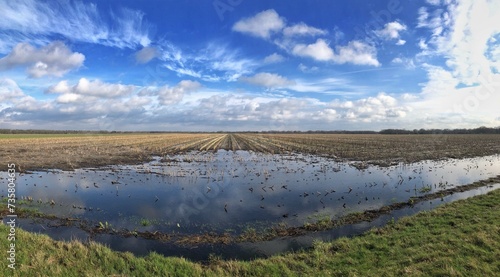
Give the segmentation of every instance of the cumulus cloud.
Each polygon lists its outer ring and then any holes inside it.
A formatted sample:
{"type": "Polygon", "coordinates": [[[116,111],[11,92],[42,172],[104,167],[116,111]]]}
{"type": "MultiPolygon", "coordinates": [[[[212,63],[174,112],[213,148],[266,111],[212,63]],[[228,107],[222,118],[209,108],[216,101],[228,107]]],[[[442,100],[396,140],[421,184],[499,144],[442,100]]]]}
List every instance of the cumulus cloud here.
{"type": "Polygon", "coordinates": [[[157,48],[155,47],[145,47],[135,53],[135,58],[137,63],[143,64],[147,63],[153,59],[159,56],[159,52],[157,48]]]}
{"type": "Polygon", "coordinates": [[[309,57],[319,61],[329,61],[333,60],[335,56],[334,51],[330,47],[326,41],[322,39],[318,39],[315,43],[306,45],[307,44],[298,44],[293,47],[292,53],[299,56],[309,57]]]}
{"type": "Polygon", "coordinates": [[[99,80],[90,81],[86,78],[82,78],[74,85],[69,85],[66,80],[60,82],[55,85],[49,87],[47,90],[48,93],[53,93],[62,94],[58,99],[63,102],[74,102],[82,98],[80,96],[90,96],[102,98],[112,98],[129,95],[136,90],[136,86],[132,85],[126,85],[110,83],[106,83],[99,80]]]}
{"type": "Polygon", "coordinates": [[[2,16],[0,20],[0,28],[2,32],[0,36],[2,44],[9,43],[17,43],[29,38],[30,41],[46,41],[49,36],[63,36],[71,40],[92,43],[121,48],[135,48],[139,46],[146,46],[150,44],[149,32],[150,24],[144,20],[144,13],[140,11],[122,8],[113,11],[108,14],[102,14],[94,3],[87,3],[80,1],[46,1],[25,0],[21,1],[2,1],[2,16]]]}
{"type": "Polygon", "coordinates": [[[334,51],[324,39],[318,39],[315,43],[306,45],[307,44],[298,44],[293,47],[292,53],[298,56],[308,57],[320,61],[331,61],[338,64],[351,63],[359,65],[381,66],[376,57],[376,48],[361,41],[352,41],[348,43],[348,45],[336,47],[336,54],[334,51]]]}
{"type": "Polygon", "coordinates": [[[173,86],[149,87],[118,98],[100,98],[83,93],[85,85],[81,85],[79,89],[67,82],[59,82],[50,89],[60,97],[52,100],[37,100],[23,94],[13,80],[3,80],[0,84],[0,97],[9,97],[13,93],[22,99],[16,101],[3,99],[0,105],[0,120],[3,126],[21,125],[25,128],[44,128],[48,127],[65,129],[148,130],[212,130],[216,129],[237,130],[282,130],[339,129],[358,129],[367,126],[371,129],[378,128],[378,123],[396,122],[405,116],[409,109],[395,98],[383,92],[376,96],[351,101],[341,100],[325,102],[312,98],[301,98],[227,93],[223,92],[209,93],[200,90],[201,85],[197,82],[185,80],[173,86]],[[199,94],[186,101],[186,94],[199,94]],[[183,105],[175,105],[182,101],[183,105]]]}
{"type": "Polygon", "coordinates": [[[291,97],[278,99],[227,94],[228,95],[215,95],[201,100],[198,106],[183,112],[190,122],[203,122],[207,124],[214,124],[228,127],[232,130],[241,130],[242,126],[246,130],[295,130],[328,129],[344,128],[351,129],[361,126],[367,126],[371,129],[378,128],[377,123],[397,122],[406,117],[411,108],[403,105],[395,98],[384,93],[380,93],[376,96],[365,98],[355,101],[336,100],[331,102],[322,102],[316,99],[306,98],[295,98],[291,97]],[[218,123],[209,123],[205,118],[210,118],[210,122],[218,123]]]}
{"type": "Polygon", "coordinates": [[[324,30],[310,26],[302,22],[301,23],[290,26],[287,27],[283,29],[283,33],[284,35],[289,37],[294,36],[311,36],[326,35],[328,32],[324,30]]]}
{"type": "Polygon", "coordinates": [[[377,52],[375,47],[372,46],[360,41],[351,41],[345,46],[339,46],[336,48],[338,53],[334,58],[334,62],[342,64],[345,63],[351,63],[359,65],[381,66],[376,57],[377,52]]]}
{"type": "Polygon", "coordinates": [[[273,63],[278,63],[283,61],[286,59],[283,56],[276,53],[274,53],[270,55],[265,57],[264,59],[264,63],[268,64],[273,63]]]}
{"type": "MultiPolygon", "coordinates": [[[[300,42],[299,38],[305,36],[323,36],[329,33],[325,30],[310,26],[303,22],[294,25],[286,26],[285,19],[281,17],[273,10],[267,10],[249,18],[245,18],[239,21],[233,26],[233,30],[237,31],[261,38],[269,39],[272,34],[276,34],[275,39],[271,41],[281,48],[297,56],[308,57],[318,61],[330,61],[341,64],[346,63],[361,65],[379,66],[380,64],[376,57],[377,51],[375,47],[359,40],[350,41],[347,45],[339,45],[332,49],[327,41],[323,38],[319,38],[313,43],[305,44],[300,42]]],[[[391,22],[386,27],[387,30],[381,30],[381,35],[394,36],[395,31],[398,39],[399,37],[399,32],[407,27],[397,22],[391,22]]],[[[399,39],[397,43],[399,45],[405,44],[404,40],[399,39]]]]}
{"type": "Polygon", "coordinates": [[[253,76],[249,77],[241,77],[240,80],[254,85],[261,86],[269,88],[290,86],[295,84],[295,82],[277,74],[269,73],[265,72],[263,73],[259,73],[253,76]]]}
{"type": "Polygon", "coordinates": [[[81,67],[85,59],[83,54],[71,51],[64,43],[56,41],[38,49],[26,43],[21,43],[15,46],[9,54],[1,59],[0,60],[0,70],[6,70],[18,66],[27,66],[27,72],[30,77],[39,78],[48,75],[60,77],[72,70],[81,67]]]}
{"type": "Polygon", "coordinates": [[[394,118],[401,118],[406,117],[407,113],[412,109],[408,107],[400,104],[397,99],[382,92],[374,97],[363,98],[355,101],[342,101],[336,100],[331,102],[329,106],[335,109],[341,118],[351,121],[357,121],[370,122],[385,121],[394,118]]]}
{"type": "Polygon", "coordinates": [[[183,80],[175,86],[171,87],[167,85],[160,87],[153,87],[147,88],[141,91],[139,95],[157,96],[160,105],[166,106],[171,105],[178,103],[183,100],[184,95],[198,90],[201,86],[201,84],[195,81],[183,80]]]}
{"type": "Polygon", "coordinates": [[[10,102],[13,100],[18,100],[25,95],[14,80],[7,78],[2,78],[4,79],[0,79],[0,103],[10,102]]]}
{"type": "Polygon", "coordinates": [[[252,17],[244,18],[237,22],[233,25],[232,30],[235,31],[248,34],[256,37],[265,38],[269,38],[272,34],[280,31],[284,28],[285,24],[285,20],[281,17],[278,14],[275,10],[271,9],[259,13],[252,17]]]}
{"type": "Polygon", "coordinates": [[[401,39],[400,38],[400,32],[404,31],[407,29],[406,25],[400,23],[396,21],[394,21],[385,24],[383,29],[377,30],[375,32],[376,35],[383,39],[388,40],[396,39],[399,40],[395,43],[398,45],[403,45],[407,42],[401,39]]]}

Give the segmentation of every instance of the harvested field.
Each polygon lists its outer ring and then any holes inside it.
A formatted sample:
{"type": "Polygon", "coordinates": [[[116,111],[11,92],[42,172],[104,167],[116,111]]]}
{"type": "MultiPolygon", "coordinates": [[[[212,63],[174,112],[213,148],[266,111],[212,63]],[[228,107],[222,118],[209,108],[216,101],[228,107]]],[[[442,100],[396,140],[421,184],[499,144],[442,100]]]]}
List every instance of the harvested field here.
{"type": "Polygon", "coordinates": [[[101,166],[115,164],[132,164],[150,160],[153,155],[159,156],[182,153],[193,150],[212,151],[219,149],[235,150],[248,150],[267,153],[284,153],[297,152],[328,156],[340,160],[348,160],[365,161],[373,164],[386,165],[396,162],[413,162],[430,159],[459,158],[482,156],[500,153],[500,135],[407,135],[315,134],[271,134],[235,133],[226,134],[214,133],[169,133],[167,134],[126,134],[66,136],[62,135],[48,136],[27,136],[3,135],[0,139],[1,144],[0,151],[0,170],[6,170],[7,163],[15,163],[21,171],[39,169],[58,169],[71,170],[76,168],[101,166]]]}

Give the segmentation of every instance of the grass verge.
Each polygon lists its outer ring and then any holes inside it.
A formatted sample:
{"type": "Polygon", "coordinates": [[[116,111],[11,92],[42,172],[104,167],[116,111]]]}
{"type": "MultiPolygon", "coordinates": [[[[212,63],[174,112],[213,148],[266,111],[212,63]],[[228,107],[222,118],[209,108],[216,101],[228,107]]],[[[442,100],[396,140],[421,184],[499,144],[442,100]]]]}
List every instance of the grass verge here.
{"type": "Polygon", "coordinates": [[[136,257],[129,253],[115,252],[104,246],[96,243],[62,242],[55,241],[44,235],[33,234],[17,229],[16,236],[16,270],[8,269],[6,257],[9,242],[6,238],[8,231],[7,225],[0,225],[1,240],[0,251],[5,257],[0,259],[0,276],[7,276],[163,276],[302,276],[306,275],[331,276],[395,276],[399,275],[424,276],[498,276],[500,272],[500,205],[500,189],[483,195],[445,205],[431,211],[404,218],[385,227],[373,229],[362,236],[351,238],[343,238],[330,242],[317,242],[312,249],[274,256],[270,258],[251,261],[226,261],[215,258],[207,265],[194,263],[182,258],[166,258],[153,253],[145,257],[136,257]]]}

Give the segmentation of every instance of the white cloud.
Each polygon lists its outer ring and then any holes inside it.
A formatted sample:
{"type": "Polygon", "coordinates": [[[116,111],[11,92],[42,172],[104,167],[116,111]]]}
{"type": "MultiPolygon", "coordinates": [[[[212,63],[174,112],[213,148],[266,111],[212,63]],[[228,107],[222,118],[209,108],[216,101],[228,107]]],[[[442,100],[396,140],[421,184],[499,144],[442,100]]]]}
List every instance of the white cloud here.
{"type": "Polygon", "coordinates": [[[3,31],[1,37],[20,37],[9,42],[16,44],[28,38],[32,41],[43,40],[52,35],[63,36],[71,40],[92,43],[121,48],[135,48],[139,46],[148,46],[150,42],[148,31],[150,24],[143,20],[144,14],[140,11],[123,8],[112,11],[108,15],[100,13],[96,4],[77,1],[46,1],[25,0],[21,1],[3,1],[2,8],[2,15],[0,19],[0,27],[3,31]]]}
{"type": "Polygon", "coordinates": [[[241,77],[240,80],[251,84],[270,88],[279,87],[285,87],[296,84],[295,83],[295,82],[279,75],[278,74],[266,73],[259,73],[251,77],[241,77]]]}
{"type": "Polygon", "coordinates": [[[490,74],[491,70],[492,61],[487,54],[488,46],[491,45],[491,39],[500,33],[500,25],[497,23],[500,12],[500,3],[496,1],[479,0],[475,1],[468,0],[464,1],[448,3],[444,9],[440,8],[430,11],[426,8],[419,9],[419,18],[418,27],[429,29],[432,33],[431,38],[426,41],[420,43],[422,49],[424,49],[421,55],[443,55],[447,60],[445,64],[453,70],[453,75],[457,77],[460,82],[467,85],[471,85],[477,83],[477,77],[486,74],[490,74]]]}
{"type": "Polygon", "coordinates": [[[163,48],[159,59],[165,62],[164,66],[168,69],[175,72],[180,76],[186,75],[204,80],[204,81],[215,82],[223,80],[228,81],[235,81],[243,75],[251,72],[259,63],[251,59],[241,57],[238,51],[229,49],[225,46],[212,43],[207,46],[192,53],[185,53],[168,42],[163,48]]]}
{"type": "Polygon", "coordinates": [[[330,78],[306,79],[296,79],[295,84],[288,87],[288,89],[298,92],[307,93],[318,93],[326,95],[338,96],[343,97],[348,97],[361,98],[373,89],[369,87],[357,84],[353,84],[351,80],[343,78],[336,78],[328,77],[330,78]]]}
{"type": "Polygon", "coordinates": [[[381,122],[390,120],[396,118],[404,118],[411,109],[408,107],[399,103],[397,99],[382,92],[374,97],[363,98],[355,101],[345,101],[335,100],[329,103],[329,107],[334,108],[341,118],[345,120],[357,122],[381,122]]]}
{"type": "Polygon", "coordinates": [[[136,62],[142,64],[147,63],[153,59],[159,56],[159,52],[157,48],[155,47],[144,47],[144,48],[136,52],[135,55],[136,62]]]}
{"type": "MultiPolygon", "coordinates": [[[[304,36],[317,36],[326,35],[328,32],[324,30],[310,26],[302,22],[291,26],[286,26],[285,19],[281,17],[273,10],[266,10],[250,18],[245,18],[239,21],[233,26],[233,30],[245,33],[262,38],[269,39],[272,33],[279,34],[273,41],[274,44],[296,56],[308,57],[318,61],[330,61],[341,64],[350,63],[361,65],[366,65],[379,66],[380,64],[376,57],[376,48],[364,42],[356,40],[350,42],[344,46],[336,46],[335,51],[330,46],[328,42],[322,38],[318,38],[315,43],[306,44],[298,42],[297,37],[304,36]]],[[[394,31],[399,32],[401,28],[407,28],[396,21],[389,24],[388,35],[392,35],[394,31]]],[[[404,40],[399,39],[397,43],[400,45],[405,44],[404,40]]],[[[336,36],[339,32],[335,31],[336,36]]]]}
{"type": "Polygon", "coordinates": [[[311,36],[326,35],[328,32],[324,30],[309,26],[302,22],[301,23],[290,26],[283,29],[283,33],[284,35],[289,37],[294,36],[311,36]]]}
{"type": "Polygon", "coordinates": [[[496,71],[496,73],[500,73],[500,44],[495,44],[497,45],[491,45],[488,52],[487,53],[489,57],[491,67],[495,69],[496,71]]]}
{"type": "Polygon", "coordinates": [[[264,59],[264,63],[268,64],[273,63],[278,63],[283,61],[286,59],[283,56],[276,53],[274,53],[270,55],[265,57],[264,59]]]}
{"type": "Polygon", "coordinates": [[[195,81],[185,80],[179,82],[176,86],[172,87],[166,85],[158,88],[147,88],[139,94],[144,95],[157,96],[158,98],[159,104],[167,106],[179,103],[183,98],[185,94],[190,93],[196,91],[201,88],[201,84],[195,81]]]}
{"type": "Polygon", "coordinates": [[[459,83],[459,81],[454,77],[452,73],[440,67],[424,64],[423,66],[427,69],[427,73],[429,81],[426,83],[422,89],[422,94],[436,94],[434,95],[440,94],[447,93],[451,91],[455,91],[459,83]]]}
{"type": "Polygon", "coordinates": [[[47,89],[47,93],[53,93],[64,94],[59,98],[65,101],[72,99],[75,101],[77,100],[77,95],[86,96],[90,96],[104,98],[112,98],[125,96],[129,95],[136,90],[136,86],[132,85],[126,85],[109,83],[105,83],[99,80],[90,81],[85,78],[81,78],[78,83],[72,86],[68,85],[68,81],[61,81],[55,85],[52,86],[47,89]]]}
{"type": "Polygon", "coordinates": [[[13,101],[18,100],[26,95],[24,95],[24,94],[15,81],[11,79],[7,78],[2,78],[4,79],[0,79],[0,103],[4,103],[13,101]]]}
{"type": "Polygon", "coordinates": [[[330,47],[326,41],[322,39],[318,39],[315,43],[306,45],[307,44],[298,44],[293,47],[292,52],[293,54],[298,56],[309,57],[319,61],[329,61],[333,60],[335,56],[334,51],[330,47]]]}
{"type": "Polygon", "coordinates": [[[6,70],[18,66],[28,66],[27,70],[29,77],[38,78],[48,75],[60,77],[72,70],[81,67],[85,59],[84,54],[72,52],[64,43],[55,41],[41,48],[37,49],[29,44],[23,43],[16,45],[8,55],[0,59],[0,70],[6,70]]]}
{"type": "Polygon", "coordinates": [[[67,104],[68,103],[77,103],[83,100],[84,98],[82,95],[74,93],[65,93],[57,97],[56,101],[59,103],[67,104]]]}
{"type": "Polygon", "coordinates": [[[413,59],[411,58],[405,58],[395,57],[391,62],[391,63],[396,64],[400,64],[404,66],[408,69],[415,69],[416,67],[413,59]]]}
{"type": "Polygon", "coordinates": [[[383,29],[377,30],[375,31],[376,35],[386,40],[397,39],[398,39],[399,46],[405,43],[405,41],[400,39],[400,32],[404,31],[407,29],[406,25],[400,23],[396,21],[394,21],[385,24],[383,29]]]}
{"type": "MultiPolygon", "coordinates": [[[[407,126],[431,128],[474,128],[480,125],[494,127],[498,126],[496,119],[498,112],[498,103],[500,103],[500,75],[495,66],[496,57],[495,50],[498,46],[497,38],[499,37],[500,27],[496,24],[497,18],[500,13],[500,3],[492,1],[479,1],[444,2],[435,4],[441,4],[446,6],[434,9],[428,8],[420,8],[418,27],[430,29],[430,38],[426,40],[420,39],[418,44],[422,51],[416,58],[423,59],[427,56],[441,56],[446,60],[445,64],[435,65],[423,64],[423,68],[427,71],[428,82],[422,84],[422,92],[418,94],[407,93],[401,97],[412,110],[407,117],[407,126]],[[465,88],[462,84],[469,85],[465,88]]],[[[396,63],[406,63],[405,58],[392,60],[396,63]]]]}
{"type": "Polygon", "coordinates": [[[381,66],[376,57],[377,52],[376,48],[365,43],[360,41],[350,41],[347,46],[340,46],[336,48],[338,53],[335,57],[334,61],[341,64],[346,63],[351,63],[359,65],[381,66]]]}
{"type": "Polygon", "coordinates": [[[425,40],[426,39],[420,39],[418,45],[421,50],[427,50],[428,48],[428,46],[425,40]]]}
{"type": "Polygon", "coordinates": [[[309,67],[301,63],[298,66],[298,68],[301,72],[306,73],[314,72],[319,70],[320,69],[316,66],[309,67]]]}
{"type": "Polygon", "coordinates": [[[331,61],[339,64],[350,63],[360,65],[364,65],[381,66],[376,57],[376,48],[360,41],[351,41],[345,46],[337,46],[336,49],[337,53],[336,54],[324,39],[318,39],[315,43],[307,45],[303,44],[296,44],[292,50],[292,53],[298,56],[309,57],[319,61],[331,61]]]}
{"type": "Polygon", "coordinates": [[[484,126],[495,127],[499,125],[495,120],[498,114],[498,103],[500,103],[500,94],[497,93],[500,88],[500,74],[492,75],[478,80],[479,84],[471,87],[456,87],[460,82],[450,72],[438,67],[428,67],[429,82],[424,86],[423,93],[410,98],[407,104],[415,111],[408,116],[409,123],[415,126],[425,126],[425,128],[444,128],[445,125],[449,128],[475,128],[479,126],[484,126]]]}
{"type": "Polygon", "coordinates": [[[436,5],[435,6],[440,4],[441,1],[439,0],[426,0],[426,2],[432,5],[436,5]]]}
{"type": "MultiPolygon", "coordinates": [[[[60,82],[51,88],[60,95],[57,99],[44,101],[36,100],[27,96],[23,96],[14,81],[4,81],[5,87],[13,84],[19,95],[25,100],[10,103],[8,107],[0,105],[0,121],[3,126],[23,126],[23,128],[36,128],[119,130],[215,130],[275,130],[358,129],[362,128],[377,129],[379,123],[396,122],[405,116],[409,109],[393,97],[383,93],[356,101],[338,100],[326,103],[314,98],[302,98],[262,95],[236,94],[218,91],[208,92],[200,90],[200,83],[185,80],[174,86],[148,87],[132,94],[116,98],[103,98],[72,92],[76,90],[66,82],[60,82]]],[[[0,82],[0,96],[2,91],[2,82],[0,82]]]]}
{"type": "Polygon", "coordinates": [[[233,25],[232,30],[243,33],[262,38],[269,38],[272,34],[280,31],[284,28],[285,24],[285,20],[277,14],[275,10],[271,9],[259,13],[252,17],[245,18],[237,22],[233,25]]]}

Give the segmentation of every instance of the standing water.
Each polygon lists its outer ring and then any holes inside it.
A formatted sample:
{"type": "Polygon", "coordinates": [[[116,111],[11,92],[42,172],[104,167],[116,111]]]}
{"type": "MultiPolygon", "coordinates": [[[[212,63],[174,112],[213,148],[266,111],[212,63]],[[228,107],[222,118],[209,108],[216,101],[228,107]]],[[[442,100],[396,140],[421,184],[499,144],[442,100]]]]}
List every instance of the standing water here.
{"type": "MultiPolygon", "coordinates": [[[[500,155],[476,158],[429,161],[385,167],[371,166],[360,170],[356,163],[337,162],[328,158],[302,154],[276,155],[239,151],[235,152],[220,150],[216,152],[193,152],[161,158],[157,157],[151,162],[142,165],[114,166],[63,171],[56,170],[17,175],[17,197],[46,214],[79,220],[93,226],[101,224],[117,229],[157,232],[181,235],[225,233],[236,236],[251,230],[260,232],[274,225],[300,226],[325,217],[336,219],[347,214],[375,209],[398,202],[408,201],[412,197],[416,197],[472,183],[481,180],[500,175],[500,155]]],[[[105,243],[114,249],[131,251],[142,256],[152,250],[168,255],[178,255],[198,260],[207,258],[210,252],[231,258],[249,258],[273,254],[282,250],[295,249],[309,245],[313,238],[328,239],[339,236],[358,234],[370,228],[384,223],[386,216],[372,222],[346,226],[333,230],[291,239],[279,239],[267,242],[220,245],[201,244],[193,246],[138,238],[104,234],[97,235],[92,238],[105,243]]],[[[73,226],[55,226],[49,220],[37,219],[23,219],[21,227],[27,230],[46,233],[57,239],[87,238],[90,234],[73,226]]],[[[428,201],[414,207],[393,212],[392,218],[435,207],[438,201],[428,201]]],[[[447,197],[443,202],[486,192],[488,188],[484,188],[447,197]]],[[[1,172],[1,178],[7,178],[6,172],[1,172]]],[[[1,197],[6,197],[7,193],[3,188],[1,197]]]]}

